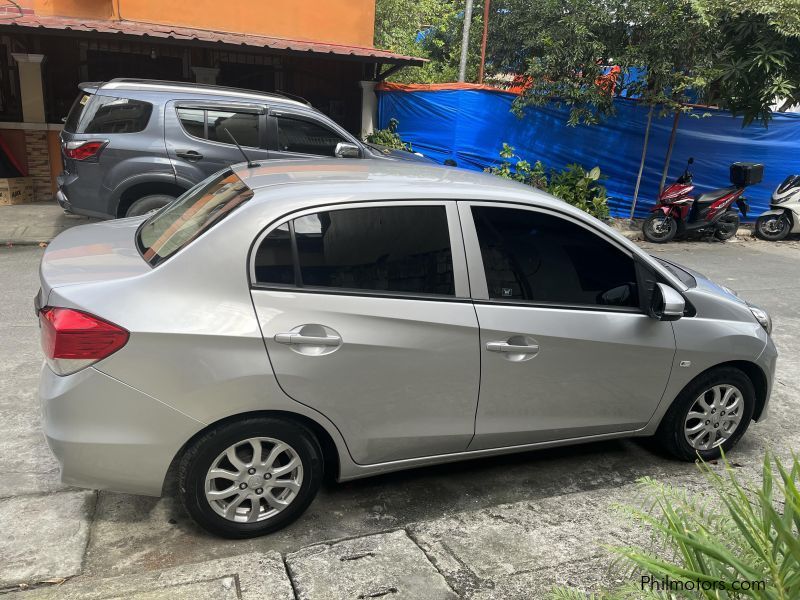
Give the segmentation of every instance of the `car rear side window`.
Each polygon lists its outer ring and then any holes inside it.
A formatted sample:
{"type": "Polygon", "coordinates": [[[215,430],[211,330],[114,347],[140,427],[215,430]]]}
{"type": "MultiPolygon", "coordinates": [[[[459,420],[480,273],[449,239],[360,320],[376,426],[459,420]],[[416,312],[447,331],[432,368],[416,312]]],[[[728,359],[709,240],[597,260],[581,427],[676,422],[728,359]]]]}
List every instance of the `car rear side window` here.
{"type": "Polygon", "coordinates": [[[325,156],[335,156],[335,149],[338,143],[348,141],[330,129],[320,124],[304,119],[278,115],[277,120],[278,134],[278,147],[280,151],[325,156]]]}
{"type": "Polygon", "coordinates": [[[254,267],[256,284],[286,284],[319,288],[372,291],[401,294],[454,295],[455,291],[451,247],[445,206],[388,206],[332,210],[299,217],[289,222],[286,227],[273,230],[263,241],[256,254],[254,267]]]}
{"type": "Polygon", "coordinates": [[[608,242],[577,224],[563,218],[535,211],[497,207],[473,206],[472,211],[480,245],[489,296],[492,300],[511,300],[574,305],[604,305],[636,307],[639,301],[635,264],[632,258],[608,242]]]}
{"type": "Polygon", "coordinates": [[[259,148],[259,115],[255,112],[215,109],[177,107],[177,114],[183,128],[191,136],[229,145],[233,145],[231,138],[226,131],[230,132],[241,146],[259,148]]]}
{"type": "Polygon", "coordinates": [[[137,244],[144,259],[153,266],[170,257],[200,235],[218,223],[226,216],[253,196],[253,192],[233,171],[227,170],[221,174],[217,174],[205,180],[153,215],[142,224],[137,233],[137,244]]]}
{"type": "Polygon", "coordinates": [[[83,93],[75,101],[65,122],[64,130],[71,133],[105,134],[134,133],[144,131],[149,121],[153,107],[150,103],[133,99],[83,93]]]}

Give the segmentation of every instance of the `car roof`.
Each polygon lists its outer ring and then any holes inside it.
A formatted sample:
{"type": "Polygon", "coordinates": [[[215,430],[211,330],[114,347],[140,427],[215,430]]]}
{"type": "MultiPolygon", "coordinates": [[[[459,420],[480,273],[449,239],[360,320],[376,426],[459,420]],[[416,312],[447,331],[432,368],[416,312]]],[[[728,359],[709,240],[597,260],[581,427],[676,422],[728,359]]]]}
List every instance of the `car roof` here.
{"type": "MultiPolygon", "coordinates": [[[[463,169],[416,162],[377,160],[329,159],[268,160],[250,167],[244,162],[231,167],[248,187],[256,191],[277,186],[291,186],[295,197],[300,188],[309,190],[314,187],[315,195],[323,190],[326,195],[346,193],[379,197],[394,197],[402,190],[403,197],[422,199],[426,197],[449,198],[484,196],[488,200],[514,197],[523,200],[563,207],[565,203],[529,186],[492,175],[463,169]]],[[[274,202],[275,194],[270,194],[270,202],[274,202]]]]}
{"type": "Polygon", "coordinates": [[[221,86],[197,84],[189,82],[180,82],[143,79],[118,78],[105,82],[85,82],[80,84],[80,88],[85,91],[92,92],[99,90],[117,90],[172,93],[187,94],[195,94],[262,101],[279,102],[298,106],[311,107],[310,103],[301,98],[287,95],[282,93],[271,93],[239,88],[221,86]]]}

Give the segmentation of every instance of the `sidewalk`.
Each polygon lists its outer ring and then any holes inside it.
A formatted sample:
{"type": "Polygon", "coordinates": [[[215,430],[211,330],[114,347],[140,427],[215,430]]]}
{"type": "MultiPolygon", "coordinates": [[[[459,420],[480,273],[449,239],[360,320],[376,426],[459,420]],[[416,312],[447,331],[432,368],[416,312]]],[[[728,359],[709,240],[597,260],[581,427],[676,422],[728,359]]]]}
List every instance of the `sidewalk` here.
{"type": "Polygon", "coordinates": [[[0,245],[35,245],[49,242],[57,235],[68,228],[97,221],[92,218],[66,214],[54,201],[8,206],[0,206],[0,245]]]}

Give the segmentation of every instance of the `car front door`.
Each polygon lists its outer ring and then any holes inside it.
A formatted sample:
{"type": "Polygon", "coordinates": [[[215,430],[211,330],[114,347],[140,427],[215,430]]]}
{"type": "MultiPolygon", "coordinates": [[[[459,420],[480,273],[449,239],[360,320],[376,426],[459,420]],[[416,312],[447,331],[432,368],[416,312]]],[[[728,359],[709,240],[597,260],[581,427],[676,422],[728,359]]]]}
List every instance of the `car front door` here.
{"type": "Polygon", "coordinates": [[[493,203],[459,202],[472,289],[480,329],[481,385],[475,436],[469,450],[560,440],[635,430],[645,425],[659,404],[668,380],[675,351],[673,325],[650,318],[640,306],[640,272],[630,252],[570,215],[551,210],[493,203]]]}
{"type": "Polygon", "coordinates": [[[364,464],[464,451],[473,437],[480,374],[477,320],[469,295],[465,258],[455,202],[421,201],[339,205],[297,213],[265,232],[255,245],[250,272],[252,296],[271,363],[280,386],[289,397],[324,414],[339,428],[355,461],[364,464]]]}
{"type": "Polygon", "coordinates": [[[170,101],[165,106],[165,141],[168,155],[174,169],[178,182],[184,185],[192,185],[223,168],[245,160],[242,153],[233,142],[229,133],[234,137],[249,160],[265,160],[270,157],[266,145],[266,107],[257,105],[180,101],[170,101]]]}

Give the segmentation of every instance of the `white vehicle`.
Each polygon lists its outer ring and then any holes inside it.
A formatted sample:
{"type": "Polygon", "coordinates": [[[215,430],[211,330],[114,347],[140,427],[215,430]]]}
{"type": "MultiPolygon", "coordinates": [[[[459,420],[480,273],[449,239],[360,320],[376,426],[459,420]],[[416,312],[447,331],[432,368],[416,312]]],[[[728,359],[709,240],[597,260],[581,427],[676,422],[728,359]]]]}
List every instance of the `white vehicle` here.
{"type": "Polygon", "coordinates": [[[755,233],[759,238],[770,241],[778,241],[783,239],[790,233],[800,233],[800,175],[791,175],[785,179],[772,195],[770,205],[770,210],[759,216],[755,224],[755,233]]]}

